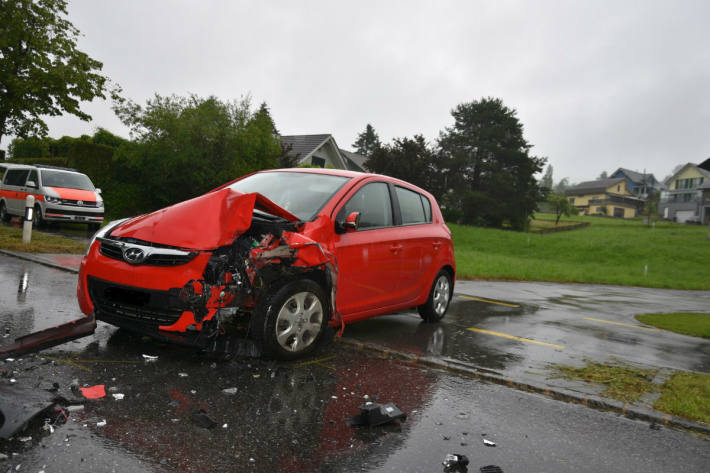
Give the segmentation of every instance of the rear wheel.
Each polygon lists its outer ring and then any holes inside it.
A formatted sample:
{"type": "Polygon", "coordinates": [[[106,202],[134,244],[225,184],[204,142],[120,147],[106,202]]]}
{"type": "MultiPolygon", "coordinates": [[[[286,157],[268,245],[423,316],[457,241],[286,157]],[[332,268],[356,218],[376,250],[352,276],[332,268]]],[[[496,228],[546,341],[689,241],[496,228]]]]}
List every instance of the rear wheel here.
{"type": "Polygon", "coordinates": [[[4,221],[5,222],[9,221],[11,218],[11,216],[7,211],[6,207],[5,202],[0,202],[0,220],[4,221]]]}
{"type": "Polygon", "coordinates": [[[445,270],[441,270],[437,275],[431,289],[426,303],[418,307],[418,311],[420,315],[425,322],[438,322],[444,317],[448,308],[451,297],[453,291],[453,287],[450,273],[445,270]]]}
{"type": "Polygon", "coordinates": [[[313,351],[322,337],[328,318],[328,299],[320,285],[310,279],[300,279],[272,289],[259,300],[252,316],[251,327],[252,338],[260,344],[265,355],[282,359],[292,359],[301,357],[313,351]]]}

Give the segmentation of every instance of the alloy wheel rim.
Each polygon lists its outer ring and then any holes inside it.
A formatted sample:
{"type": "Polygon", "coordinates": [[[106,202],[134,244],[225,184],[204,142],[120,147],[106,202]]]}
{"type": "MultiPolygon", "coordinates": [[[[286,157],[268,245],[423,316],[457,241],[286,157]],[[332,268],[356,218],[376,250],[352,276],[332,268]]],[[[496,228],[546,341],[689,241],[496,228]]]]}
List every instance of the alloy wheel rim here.
{"type": "Polygon", "coordinates": [[[450,283],[448,277],[442,274],[437,280],[434,288],[433,299],[433,304],[434,312],[440,317],[444,314],[448,306],[450,295],[450,283]]]}
{"type": "Polygon", "coordinates": [[[313,292],[301,292],[293,295],[286,300],[279,311],[275,324],[276,340],[282,348],[290,352],[299,352],[307,348],[314,343],[320,331],[323,320],[323,309],[319,298],[313,292]]]}

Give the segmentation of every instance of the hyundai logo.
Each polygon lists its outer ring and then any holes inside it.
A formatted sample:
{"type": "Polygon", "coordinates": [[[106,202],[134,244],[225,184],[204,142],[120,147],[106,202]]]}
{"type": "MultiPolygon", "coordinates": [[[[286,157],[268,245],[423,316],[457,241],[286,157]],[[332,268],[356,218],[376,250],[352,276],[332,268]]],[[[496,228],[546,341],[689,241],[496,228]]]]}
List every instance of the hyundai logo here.
{"type": "Polygon", "coordinates": [[[124,260],[130,264],[134,264],[134,265],[142,263],[145,260],[146,256],[145,252],[139,248],[131,247],[123,249],[123,256],[124,260]]]}

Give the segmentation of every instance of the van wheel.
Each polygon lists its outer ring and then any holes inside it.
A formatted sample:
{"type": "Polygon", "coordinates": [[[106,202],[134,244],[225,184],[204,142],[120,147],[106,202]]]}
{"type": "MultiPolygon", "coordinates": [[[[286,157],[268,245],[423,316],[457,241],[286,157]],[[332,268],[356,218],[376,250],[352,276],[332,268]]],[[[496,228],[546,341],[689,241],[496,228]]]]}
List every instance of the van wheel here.
{"type": "Polygon", "coordinates": [[[450,273],[445,270],[441,270],[437,275],[431,289],[426,303],[418,307],[418,311],[420,315],[425,322],[438,322],[444,317],[448,308],[453,290],[450,273]]]}
{"type": "Polygon", "coordinates": [[[41,207],[39,205],[35,205],[34,210],[34,214],[32,223],[35,228],[40,228],[45,226],[45,221],[42,215],[41,207]]]}
{"type": "Polygon", "coordinates": [[[282,359],[293,359],[304,356],[314,350],[322,337],[328,318],[328,299],[320,285],[310,279],[299,279],[271,289],[257,301],[250,325],[252,338],[259,344],[266,356],[282,359]]]}
{"type": "Polygon", "coordinates": [[[10,221],[11,217],[11,216],[7,211],[6,207],[5,202],[0,202],[0,220],[4,221],[5,222],[10,221]]]}

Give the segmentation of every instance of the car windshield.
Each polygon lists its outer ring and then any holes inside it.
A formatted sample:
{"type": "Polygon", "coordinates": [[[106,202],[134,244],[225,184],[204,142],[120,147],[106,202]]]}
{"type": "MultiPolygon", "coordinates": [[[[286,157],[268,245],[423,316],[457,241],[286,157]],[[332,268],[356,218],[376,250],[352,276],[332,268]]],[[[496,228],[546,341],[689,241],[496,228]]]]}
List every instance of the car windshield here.
{"type": "Polygon", "coordinates": [[[312,173],[280,171],[253,174],[228,186],[232,189],[245,193],[257,192],[263,195],[281,207],[304,221],[311,221],[328,201],[350,178],[341,176],[312,173]]]}
{"type": "Polygon", "coordinates": [[[72,172],[48,170],[41,170],[42,185],[48,187],[55,187],[76,189],[93,191],[95,189],[90,179],[86,175],[72,172]]]}

